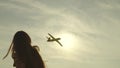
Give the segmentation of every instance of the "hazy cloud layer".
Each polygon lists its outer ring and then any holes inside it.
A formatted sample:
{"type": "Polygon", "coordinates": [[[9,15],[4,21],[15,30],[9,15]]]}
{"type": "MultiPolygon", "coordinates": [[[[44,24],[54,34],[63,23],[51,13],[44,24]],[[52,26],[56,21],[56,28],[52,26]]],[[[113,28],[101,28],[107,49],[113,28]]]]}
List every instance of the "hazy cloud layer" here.
{"type": "MultiPolygon", "coordinates": [[[[120,41],[119,43],[120,31],[119,33],[120,25],[119,20],[120,16],[119,11],[120,13],[120,1],[118,0],[49,0],[2,0],[4,1],[0,1],[0,38],[1,36],[0,43],[1,41],[0,50],[1,50],[0,55],[1,53],[0,58],[2,58],[5,54],[11,42],[13,36],[16,31],[20,30],[24,30],[29,33],[33,41],[33,44],[36,44],[40,46],[42,55],[46,62],[46,67],[49,68],[78,68],[119,68],[120,58],[119,50],[120,46],[119,47],[120,41]],[[68,51],[61,48],[54,43],[47,43],[45,37],[49,32],[55,35],[58,34],[65,34],[67,33],[73,35],[75,39],[74,40],[68,42],[72,42],[74,41],[74,47],[72,51],[68,51]]],[[[5,60],[0,62],[0,67],[5,68],[12,67],[12,63],[11,65],[12,60],[10,57],[5,60]]]]}

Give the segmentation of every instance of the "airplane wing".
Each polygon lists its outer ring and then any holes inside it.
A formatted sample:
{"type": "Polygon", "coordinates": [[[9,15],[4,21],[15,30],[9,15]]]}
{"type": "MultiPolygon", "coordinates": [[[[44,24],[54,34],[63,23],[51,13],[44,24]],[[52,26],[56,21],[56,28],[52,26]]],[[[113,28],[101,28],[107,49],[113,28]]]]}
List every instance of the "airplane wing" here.
{"type": "Polygon", "coordinates": [[[55,39],[52,35],[48,33],[48,34],[51,38],[55,39]]]}
{"type": "MultiPolygon", "coordinates": [[[[55,40],[56,42],[62,46],[64,46],[57,40],[55,40]]],[[[51,38],[55,39],[52,35],[48,33],[48,34],[51,38]]]]}
{"type": "Polygon", "coordinates": [[[56,42],[62,46],[63,46],[57,39],[56,42]]]}

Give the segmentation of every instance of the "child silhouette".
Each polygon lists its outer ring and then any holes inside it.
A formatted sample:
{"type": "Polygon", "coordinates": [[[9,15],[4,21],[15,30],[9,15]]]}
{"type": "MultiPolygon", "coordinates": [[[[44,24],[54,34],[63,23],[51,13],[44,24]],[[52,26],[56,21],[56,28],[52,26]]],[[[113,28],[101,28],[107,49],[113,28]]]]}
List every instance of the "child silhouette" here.
{"type": "Polygon", "coordinates": [[[44,62],[43,62],[42,58],[38,52],[38,49],[40,49],[36,46],[32,46],[31,43],[31,38],[30,37],[26,32],[22,31],[17,31],[19,32],[16,32],[13,38],[13,40],[7,53],[3,59],[5,59],[11,50],[12,52],[12,57],[14,61],[14,62],[13,66],[17,68],[45,68],[44,62]]]}

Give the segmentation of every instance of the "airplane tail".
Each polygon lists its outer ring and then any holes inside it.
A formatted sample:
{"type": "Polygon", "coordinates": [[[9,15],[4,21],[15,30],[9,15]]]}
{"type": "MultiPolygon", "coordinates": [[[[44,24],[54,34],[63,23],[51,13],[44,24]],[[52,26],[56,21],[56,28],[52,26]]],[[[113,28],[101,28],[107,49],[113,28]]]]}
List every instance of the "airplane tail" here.
{"type": "Polygon", "coordinates": [[[47,41],[48,43],[50,41],[50,37],[47,37],[46,35],[47,41]]]}

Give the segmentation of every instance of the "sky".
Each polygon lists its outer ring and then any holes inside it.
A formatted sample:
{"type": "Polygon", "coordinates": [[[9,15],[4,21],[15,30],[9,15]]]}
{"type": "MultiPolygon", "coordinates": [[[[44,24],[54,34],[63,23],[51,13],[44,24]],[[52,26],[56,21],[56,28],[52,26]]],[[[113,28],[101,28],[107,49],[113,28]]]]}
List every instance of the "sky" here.
{"type": "Polygon", "coordinates": [[[40,48],[40,52],[39,52],[43,59],[45,64],[46,68],[120,68],[120,39],[120,30],[119,32],[120,26],[120,22],[119,24],[120,18],[120,13],[119,15],[120,9],[120,0],[0,0],[0,59],[1,57],[0,64],[0,68],[13,68],[13,60],[11,57],[11,53],[5,60],[1,60],[7,52],[8,49],[10,45],[14,35],[17,31],[22,30],[28,33],[30,36],[32,40],[32,45],[38,45],[40,48]],[[47,42],[48,33],[52,34],[55,37],[61,38],[60,42],[63,44],[63,47],[59,46],[59,44],[55,42],[47,42]]]}

